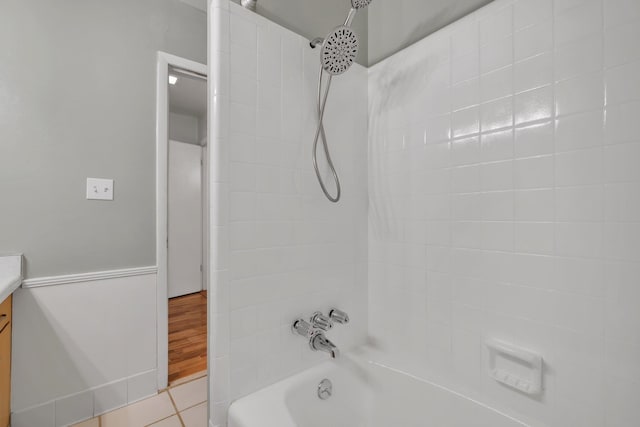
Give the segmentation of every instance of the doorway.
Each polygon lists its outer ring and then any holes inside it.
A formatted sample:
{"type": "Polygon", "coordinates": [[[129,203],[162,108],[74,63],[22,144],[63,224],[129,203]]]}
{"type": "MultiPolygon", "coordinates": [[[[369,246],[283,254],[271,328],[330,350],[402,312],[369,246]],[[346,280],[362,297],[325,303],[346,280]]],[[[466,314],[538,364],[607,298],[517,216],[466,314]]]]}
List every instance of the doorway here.
{"type": "Polygon", "coordinates": [[[163,389],[169,386],[203,374],[207,367],[207,300],[208,278],[208,225],[207,98],[207,66],[164,53],[158,53],[157,119],[157,245],[158,285],[158,388],[163,389]]]}

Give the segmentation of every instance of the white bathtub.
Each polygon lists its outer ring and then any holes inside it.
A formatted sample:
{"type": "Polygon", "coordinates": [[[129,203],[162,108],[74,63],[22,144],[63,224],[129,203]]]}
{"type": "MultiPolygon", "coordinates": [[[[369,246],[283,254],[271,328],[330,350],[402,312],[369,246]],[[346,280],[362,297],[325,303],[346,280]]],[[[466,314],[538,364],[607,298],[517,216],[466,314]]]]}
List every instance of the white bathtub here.
{"type": "Polygon", "coordinates": [[[521,427],[525,424],[441,387],[368,361],[365,357],[346,354],[337,362],[329,361],[238,400],[231,405],[229,412],[229,427],[455,427],[521,427]],[[326,400],[319,399],[317,393],[318,385],[325,377],[333,383],[333,395],[326,400]]]}

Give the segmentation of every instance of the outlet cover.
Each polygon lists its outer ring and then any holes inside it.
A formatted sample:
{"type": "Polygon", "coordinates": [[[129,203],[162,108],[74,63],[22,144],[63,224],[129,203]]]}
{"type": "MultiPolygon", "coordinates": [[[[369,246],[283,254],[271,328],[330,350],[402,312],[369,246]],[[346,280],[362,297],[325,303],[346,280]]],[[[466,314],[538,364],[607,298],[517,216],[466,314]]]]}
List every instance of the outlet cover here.
{"type": "Polygon", "coordinates": [[[113,200],[114,194],[113,190],[114,186],[114,181],[111,179],[87,178],[86,195],[87,200],[113,200]]]}

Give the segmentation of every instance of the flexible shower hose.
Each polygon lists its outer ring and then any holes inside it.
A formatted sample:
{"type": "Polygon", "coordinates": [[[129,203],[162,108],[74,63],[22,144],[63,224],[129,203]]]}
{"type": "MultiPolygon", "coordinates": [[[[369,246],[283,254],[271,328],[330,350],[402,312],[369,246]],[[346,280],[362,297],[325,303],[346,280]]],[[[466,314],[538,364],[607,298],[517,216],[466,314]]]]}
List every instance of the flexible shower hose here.
{"type": "Polygon", "coordinates": [[[323,97],[322,92],[322,81],[324,70],[321,66],[319,75],[318,88],[318,124],[314,139],[313,150],[313,163],[316,175],[322,190],[325,195],[331,202],[336,203],[340,200],[341,194],[341,188],[339,178],[332,161],[323,124],[324,113],[329,92],[331,86],[332,76],[329,75],[323,97]],[[336,187],[336,195],[334,198],[328,191],[323,180],[318,166],[317,157],[317,148],[320,137],[322,138],[322,142],[327,162],[333,176],[336,187]]]}

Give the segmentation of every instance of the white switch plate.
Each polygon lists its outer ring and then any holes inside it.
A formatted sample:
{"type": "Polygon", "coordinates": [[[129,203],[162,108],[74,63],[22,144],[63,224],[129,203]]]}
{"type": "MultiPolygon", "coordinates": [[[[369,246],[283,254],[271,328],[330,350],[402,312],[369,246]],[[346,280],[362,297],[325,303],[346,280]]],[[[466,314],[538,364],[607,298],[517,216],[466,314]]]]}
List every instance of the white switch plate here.
{"type": "Polygon", "coordinates": [[[86,197],[89,200],[113,200],[113,185],[114,181],[111,179],[87,178],[86,197]]]}

